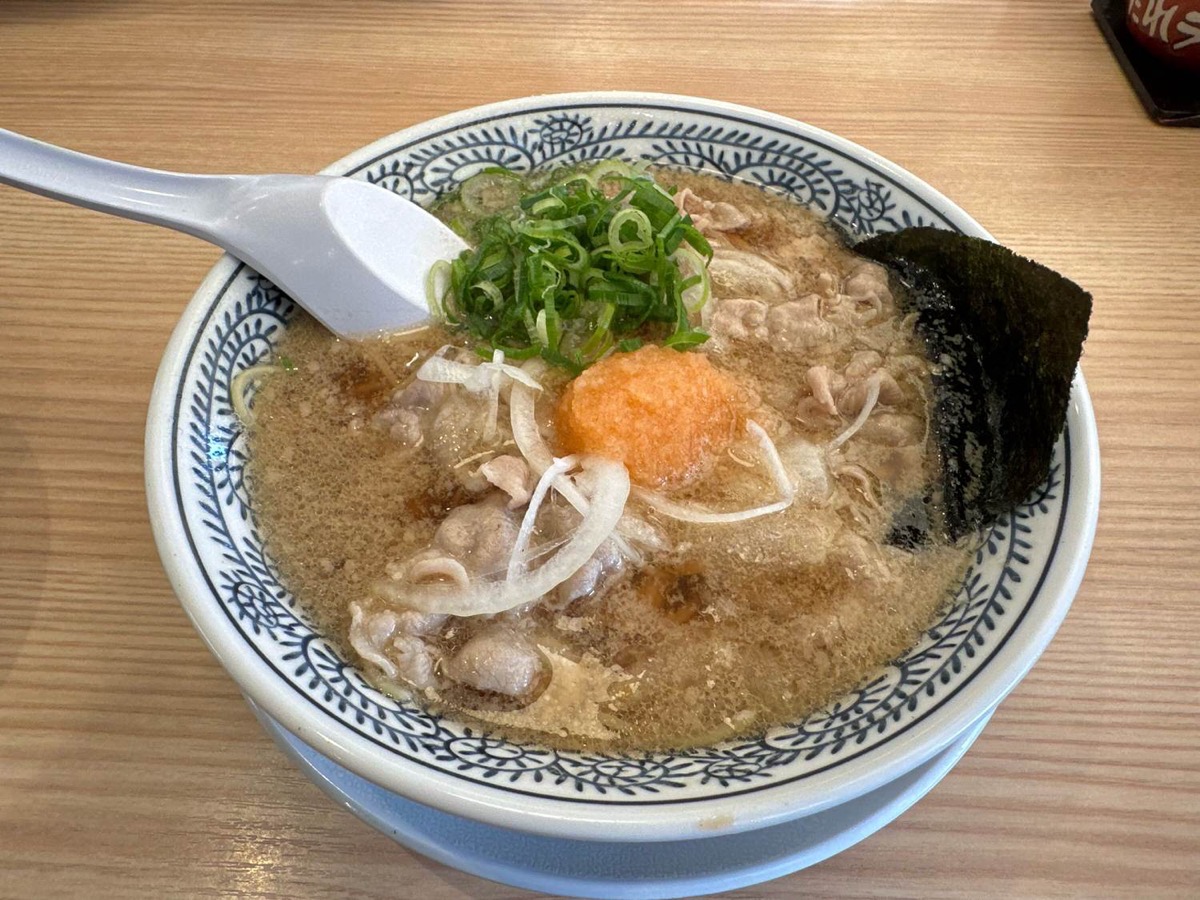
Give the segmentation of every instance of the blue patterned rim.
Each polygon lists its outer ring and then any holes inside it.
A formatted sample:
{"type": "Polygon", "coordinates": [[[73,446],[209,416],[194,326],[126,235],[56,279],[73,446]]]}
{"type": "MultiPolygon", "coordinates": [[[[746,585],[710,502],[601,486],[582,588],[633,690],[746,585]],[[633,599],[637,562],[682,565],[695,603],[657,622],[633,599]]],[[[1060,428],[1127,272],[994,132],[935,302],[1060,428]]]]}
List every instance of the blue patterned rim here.
{"type": "MultiPolygon", "coordinates": [[[[311,628],[267,558],[244,490],[242,434],[228,403],[231,377],[269,352],[294,312],[290,300],[250,269],[223,260],[198,292],[163,362],[147,435],[148,491],[168,524],[155,517],[156,536],[177,590],[202,635],[246,691],[291,729],[345,766],[402,793],[498,824],[516,824],[490,806],[531,801],[587,807],[592,824],[618,805],[620,822],[639,821],[642,836],[679,837],[631,811],[636,808],[681,806],[694,821],[697,809],[769,794],[773,808],[752,816],[757,825],[822,808],[869,790],[892,765],[910,769],[945,746],[1019,680],[1064,615],[1088,551],[1074,540],[1065,590],[1043,597],[1069,517],[1077,430],[1081,428],[1089,473],[1086,510],[1094,526],[1094,430],[1081,377],[1076,383],[1076,410],[1046,481],[1030,499],[999,520],[981,544],[950,611],[907,656],[817,714],[755,740],[729,742],[688,752],[639,756],[569,753],[507,742],[379,694],[311,628]],[[1017,635],[1028,644],[982,694],[971,686],[1017,635]],[[430,799],[411,763],[425,771],[448,795],[430,799]],[[935,715],[972,691],[969,712],[935,715]],[[1042,611],[1035,636],[1020,629],[1032,609],[1042,611]],[[162,417],[163,434],[153,435],[156,415],[162,417]],[[812,784],[811,797],[795,794],[812,784]]],[[[976,223],[935,192],[885,161],[822,132],[750,110],[683,98],[596,100],[543,98],[463,113],[384,139],[325,170],[369,181],[425,204],[486,164],[528,169],[613,156],[635,157],[747,179],[789,194],[862,234],[926,223],[987,236],[976,223]]],[[[563,835],[565,826],[538,820],[515,825],[563,835]]],[[[586,822],[575,830],[583,837],[596,832],[586,822]]],[[[1082,543],[1090,546],[1089,524],[1084,521],[1082,543]]]]}

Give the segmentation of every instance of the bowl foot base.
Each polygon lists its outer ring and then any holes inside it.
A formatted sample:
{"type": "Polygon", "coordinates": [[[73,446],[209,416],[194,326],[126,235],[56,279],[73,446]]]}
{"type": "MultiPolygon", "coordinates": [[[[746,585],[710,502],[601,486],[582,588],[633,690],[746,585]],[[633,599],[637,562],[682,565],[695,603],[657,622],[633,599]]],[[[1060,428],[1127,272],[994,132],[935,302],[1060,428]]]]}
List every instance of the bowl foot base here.
{"type": "Polygon", "coordinates": [[[990,714],[972,725],[961,738],[923,765],[864,796],[807,817],[753,831],[701,839],[657,843],[595,842],[549,838],[490,826],[432,809],[379,787],[355,775],[316,752],[251,704],[264,728],[286,754],[317,786],[368,824],[412,850],[459,870],[515,887],[574,897],[633,898],[683,897],[736,889],[780,877],[817,863],[861,841],[894,820],[931,790],[965,753],[988,722],[990,714]]]}

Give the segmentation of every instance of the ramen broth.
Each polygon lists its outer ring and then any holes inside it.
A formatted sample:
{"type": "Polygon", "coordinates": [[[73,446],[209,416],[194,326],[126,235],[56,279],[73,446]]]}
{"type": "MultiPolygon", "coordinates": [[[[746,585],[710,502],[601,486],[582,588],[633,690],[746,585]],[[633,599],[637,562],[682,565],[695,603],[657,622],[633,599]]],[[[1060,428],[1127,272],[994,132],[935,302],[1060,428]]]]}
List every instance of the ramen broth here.
{"type": "MultiPolygon", "coordinates": [[[[731,420],[682,475],[635,485],[626,505],[625,554],[608,541],[589,562],[596,576],[571,597],[569,583],[536,602],[494,615],[438,617],[403,609],[400,599],[421,564],[443,580],[500,578],[524,511],[519,501],[538,480],[531,472],[516,495],[505,491],[501,463],[485,478],[479,467],[500,457],[521,459],[507,423],[517,385],[500,392],[492,436],[461,426],[462,417],[488,416],[487,402],[453,385],[430,389],[414,375],[443,346],[445,357],[477,365],[463,334],[434,323],[412,333],[364,343],[340,341],[300,314],[277,350],[291,368],[264,378],[255,398],[248,473],[257,517],[283,581],[333,642],[382,689],[511,735],[563,748],[642,750],[686,747],[753,733],[812,714],[912,647],[949,601],[970,556],[966,546],[932,541],[908,550],[887,542],[898,510],[928,497],[939,467],[927,422],[930,366],[909,322],[897,313],[883,270],[854,256],[816,215],[756,187],[697,175],[660,172],[714,248],[708,341],[692,351],[727,389],[731,420]],[[739,510],[760,507],[777,498],[771,470],[741,424],[754,423],[772,439],[796,492],[786,509],[732,523],[682,521],[653,505],[660,496],[688,509],[739,510]],[[445,551],[448,533],[486,517],[469,550],[445,551]]],[[[571,391],[602,432],[664,427],[664,444],[694,423],[701,430],[714,418],[673,388],[622,420],[602,379],[608,370],[627,383],[675,358],[643,350],[606,359],[571,391]]],[[[540,366],[534,418],[554,455],[563,455],[570,373],[540,366]]],[[[530,543],[555,549],[578,524],[579,513],[549,490],[530,543]]],[[[923,514],[937,519],[937,508],[924,500],[923,514]]]]}

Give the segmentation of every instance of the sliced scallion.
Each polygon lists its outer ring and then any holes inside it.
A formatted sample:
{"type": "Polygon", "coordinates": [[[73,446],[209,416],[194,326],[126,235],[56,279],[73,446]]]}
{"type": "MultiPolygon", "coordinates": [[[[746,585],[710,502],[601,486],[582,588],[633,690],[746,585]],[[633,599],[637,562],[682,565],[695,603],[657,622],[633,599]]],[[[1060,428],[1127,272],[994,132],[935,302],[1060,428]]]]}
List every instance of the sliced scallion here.
{"type": "Polygon", "coordinates": [[[626,352],[641,345],[643,329],[656,325],[666,345],[683,350],[705,342],[708,334],[693,325],[712,294],[706,266],[712,249],[687,216],[679,211],[671,194],[641,169],[619,160],[606,160],[588,169],[576,170],[549,182],[489,168],[465,182],[460,198],[450,197],[441,204],[462,228],[465,209],[473,249],[431,269],[426,281],[431,313],[470,333],[482,357],[500,350],[512,360],[539,355],[548,362],[577,372],[614,349],[626,352]],[[502,210],[491,205],[499,195],[508,201],[502,210]]]}

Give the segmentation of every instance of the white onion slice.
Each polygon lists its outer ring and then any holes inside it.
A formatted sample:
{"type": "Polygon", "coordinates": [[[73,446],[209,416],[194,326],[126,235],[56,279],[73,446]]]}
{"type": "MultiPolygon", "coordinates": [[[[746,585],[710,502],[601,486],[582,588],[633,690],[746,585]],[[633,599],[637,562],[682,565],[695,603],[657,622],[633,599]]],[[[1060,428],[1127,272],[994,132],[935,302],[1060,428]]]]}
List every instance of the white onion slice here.
{"type": "Polygon", "coordinates": [[[483,394],[490,390],[493,373],[499,373],[534,390],[542,390],[540,383],[519,368],[510,364],[484,361],[477,365],[470,365],[446,359],[438,355],[433,355],[416,371],[416,378],[423,381],[458,384],[475,394],[483,394]]]}
{"type": "MultiPolygon", "coordinates": [[[[618,524],[617,529],[618,534],[649,549],[662,552],[670,549],[670,545],[660,531],[642,518],[634,515],[627,510],[618,524]]],[[[640,553],[630,559],[636,564],[640,564],[640,553]]]]}
{"type": "Polygon", "coordinates": [[[695,524],[732,524],[783,511],[792,505],[795,497],[795,490],[776,448],[766,431],[757,423],[751,420],[747,422],[747,430],[757,442],[772,479],[781,496],[779,500],[769,504],[731,512],[715,512],[699,505],[674,501],[660,493],[640,488],[635,489],[635,495],[658,512],[671,518],[695,524]]]}
{"type": "Polygon", "coordinates": [[[408,573],[409,580],[415,583],[423,583],[435,578],[446,578],[463,587],[468,586],[470,579],[469,574],[461,562],[449,556],[442,556],[429,559],[425,559],[413,564],[408,573]]]}
{"type": "MultiPolygon", "coordinates": [[[[554,457],[542,436],[536,420],[535,409],[536,396],[522,383],[514,384],[510,398],[510,422],[514,441],[535,476],[540,477],[554,463],[554,457]]],[[[560,474],[552,486],[583,516],[588,511],[588,501],[573,483],[560,474]]],[[[523,374],[528,374],[530,369],[540,374],[542,364],[538,361],[529,361],[523,374]]]]}
{"type": "Polygon", "coordinates": [[[747,423],[747,431],[756,439],[765,460],[773,480],[782,497],[789,500],[794,499],[795,493],[795,488],[785,467],[774,443],[764,428],[757,422],[750,419],[747,423]]]}
{"type": "MultiPolygon", "coordinates": [[[[537,560],[548,557],[551,553],[565,545],[570,540],[571,534],[544,542],[527,551],[525,555],[526,567],[537,560]]],[[[477,574],[477,578],[481,581],[487,581],[505,578],[507,570],[507,562],[503,565],[477,574]]]]}
{"type": "Polygon", "coordinates": [[[280,367],[270,363],[261,363],[246,368],[233,377],[229,384],[229,397],[232,410],[240,422],[244,425],[248,425],[252,420],[252,415],[247,399],[247,393],[251,383],[270,373],[282,371],[280,367]]]}
{"type": "Polygon", "coordinates": [[[878,370],[870,376],[867,382],[868,390],[862,407],[856,419],[844,430],[830,441],[826,448],[827,452],[835,450],[847,441],[862,428],[877,403],[880,393],[881,377],[878,370]]]}
{"type": "Polygon", "coordinates": [[[783,511],[792,505],[792,499],[781,500],[770,504],[731,512],[713,512],[703,507],[676,502],[660,494],[640,488],[635,490],[635,495],[660,513],[676,520],[697,524],[733,524],[783,511]]]}
{"type": "MultiPolygon", "coordinates": [[[[509,399],[511,428],[516,445],[535,475],[540,476],[553,463],[553,456],[542,437],[536,421],[535,408],[536,396],[525,382],[514,383],[509,399]]],[[[544,366],[539,360],[530,360],[524,364],[523,374],[528,375],[536,381],[536,377],[542,373],[544,366]]]]}
{"type": "Polygon", "coordinates": [[[498,421],[499,401],[501,389],[501,370],[504,364],[505,357],[503,351],[496,349],[493,354],[491,365],[490,383],[488,389],[488,407],[483,437],[484,443],[492,443],[498,431],[498,421]]]}
{"type": "Polygon", "coordinates": [[[542,474],[530,499],[510,555],[506,577],[507,581],[512,581],[524,571],[526,550],[535,525],[537,514],[551,486],[559,477],[577,465],[579,459],[573,455],[556,460],[542,474]]]}
{"type": "MultiPolygon", "coordinates": [[[[514,384],[510,398],[510,423],[514,441],[533,473],[539,477],[552,465],[554,458],[541,433],[536,420],[535,410],[536,396],[522,384],[514,384]]],[[[625,514],[612,538],[621,554],[636,565],[642,565],[643,557],[625,538],[639,541],[655,549],[663,549],[663,542],[650,526],[638,520],[630,523],[631,515],[625,514]],[[642,540],[647,532],[653,539],[642,540]]],[[[559,475],[552,485],[580,515],[586,515],[589,504],[587,498],[569,478],[559,475]]],[[[540,377],[545,370],[545,365],[540,359],[526,361],[523,370],[534,378],[540,377]]]]}
{"type": "Polygon", "coordinates": [[[376,589],[385,599],[424,612],[464,616],[494,615],[541,598],[580,569],[612,534],[622,514],[630,489],[628,473],[622,464],[590,455],[581,460],[583,469],[594,473],[596,487],[587,513],[569,541],[540,567],[512,581],[475,583],[466,589],[454,589],[447,586],[406,586],[391,582],[380,583],[376,589]]]}

